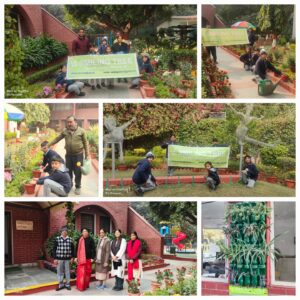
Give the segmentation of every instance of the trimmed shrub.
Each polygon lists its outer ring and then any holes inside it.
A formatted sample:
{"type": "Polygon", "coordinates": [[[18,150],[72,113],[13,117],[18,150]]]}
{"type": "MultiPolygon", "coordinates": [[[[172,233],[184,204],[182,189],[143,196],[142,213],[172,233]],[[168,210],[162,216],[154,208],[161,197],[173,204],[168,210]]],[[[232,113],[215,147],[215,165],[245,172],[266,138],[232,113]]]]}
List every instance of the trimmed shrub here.
{"type": "Polygon", "coordinates": [[[277,166],[278,164],[278,158],[280,157],[287,156],[288,154],[288,150],[289,150],[286,146],[280,145],[277,146],[272,148],[268,147],[264,148],[262,148],[261,153],[262,163],[266,165],[270,165],[277,166]]]}
{"type": "Polygon", "coordinates": [[[11,139],[16,138],[16,132],[5,132],[5,140],[7,140],[11,139]]]}
{"type": "Polygon", "coordinates": [[[287,157],[278,157],[277,160],[277,165],[280,169],[281,171],[286,172],[292,170],[294,170],[296,166],[296,162],[295,158],[287,157]]]}

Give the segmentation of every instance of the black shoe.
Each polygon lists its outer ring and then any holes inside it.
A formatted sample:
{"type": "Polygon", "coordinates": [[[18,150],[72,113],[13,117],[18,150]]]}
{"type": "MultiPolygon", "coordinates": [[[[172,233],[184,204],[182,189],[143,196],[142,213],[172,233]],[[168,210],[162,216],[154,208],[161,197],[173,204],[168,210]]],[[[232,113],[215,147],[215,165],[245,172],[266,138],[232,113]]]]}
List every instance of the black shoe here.
{"type": "Polygon", "coordinates": [[[128,88],[131,89],[135,89],[139,86],[135,85],[132,85],[128,88]]]}
{"type": "Polygon", "coordinates": [[[112,289],[112,290],[116,290],[117,288],[116,284],[112,289]]]}
{"type": "Polygon", "coordinates": [[[101,89],[101,88],[100,84],[98,84],[95,86],[99,89],[101,89]]]}
{"type": "Polygon", "coordinates": [[[84,83],[85,86],[90,87],[92,86],[88,83],[84,83]]]}
{"type": "Polygon", "coordinates": [[[123,287],[118,287],[114,290],[116,291],[120,291],[123,290],[123,287]]]}
{"type": "Polygon", "coordinates": [[[92,86],[92,90],[95,90],[97,88],[94,86],[92,86]]]}
{"type": "Polygon", "coordinates": [[[141,188],[137,188],[135,191],[136,195],[141,197],[145,194],[144,193],[141,188]]]}
{"type": "Polygon", "coordinates": [[[70,291],[71,290],[71,286],[65,286],[66,289],[70,291]]]}
{"type": "Polygon", "coordinates": [[[105,82],[103,82],[101,83],[102,87],[106,87],[106,86],[105,82]]]}
{"type": "Polygon", "coordinates": [[[59,285],[56,289],[56,291],[59,291],[65,288],[65,286],[61,286],[60,288],[59,285]]]}
{"type": "Polygon", "coordinates": [[[112,85],[108,85],[108,89],[113,89],[115,87],[112,85]]]}
{"type": "Polygon", "coordinates": [[[84,92],[80,92],[81,93],[77,96],[83,97],[81,96],[85,96],[85,93],[84,92]]]}

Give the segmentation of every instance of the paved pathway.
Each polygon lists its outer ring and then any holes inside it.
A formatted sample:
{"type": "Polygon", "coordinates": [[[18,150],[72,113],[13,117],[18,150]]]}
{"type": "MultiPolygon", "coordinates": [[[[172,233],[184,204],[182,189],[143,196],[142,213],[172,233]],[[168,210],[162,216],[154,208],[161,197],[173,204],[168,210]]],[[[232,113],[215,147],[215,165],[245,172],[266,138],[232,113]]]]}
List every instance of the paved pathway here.
{"type": "Polygon", "coordinates": [[[86,87],[82,90],[87,94],[82,98],[103,99],[113,99],[111,98],[118,99],[140,99],[143,97],[142,96],[139,89],[129,89],[129,88],[131,84],[131,79],[128,79],[128,83],[123,83],[125,82],[118,83],[116,79],[115,80],[115,87],[112,89],[108,89],[107,87],[103,87],[99,89],[92,90],[91,87],[86,87]]]}
{"type": "Polygon", "coordinates": [[[219,68],[228,72],[230,82],[231,82],[232,91],[235,98],[288,98],[294,98],[295,96],[286,90],[279,86],[278,86],[273,94],[267,97],[259,96],[257,90],[257,84],[251,80],[254,76],[253,73],[249,71],[245,71],[241,62],[235,57],[227,52],[223,49],[219,47],[217,49],[217,54],[218,66],[219,68]]]}
{"type": "MultiPolygon", "coordinates": [[[[98,196],[98,192],[99,180],[97,171],[96,171],[93,166],[91,169],[91,173],[90,174],[86,176],[82,176],[82,180],[81,195],[75,195],[74,190],[75,188],[73,187],[69,194],[69,197],[96,197],[98,196]]],[[[55,151],[59,153],[64,159],[65,156],[65,152],[64,145],[65,147],[65,142],[66,141],[62,140],[55,146],[55,151]]]]}
{"type": "MultiPolygon", "coordinates": [[[[119,292],[113,291],[112,288],[116,279],[112,278],[107,281],[108,288],[104,290],[98,290],[95,288],[97,283],[96,282],[92,282],[89,289],[83,292],[78,291],[73,285],[72,291],[62,290],[58,292],[52,290],[38,293],[37,295],[42,296],[49,296],[47,295],[54,296],[52,295],[61,296],[69,295],[84,296],[89,296],[94,295],[102,296],[106,295],[117,296],[127,296],[126,282],[124,285],[124,290],[119,292]]],[[[141,291],[151,291],[151,282],[155,277],[155,273],[157,269],[155,270],[145,271],[142,278],[141,283],[141,291]]],[[[164,260],[171,265],[165,268],[171,269],[176,274],[176,268],[179,267],[184,266],[188,268],[197,264],[192,262],[169,260],[164,260]]]]}

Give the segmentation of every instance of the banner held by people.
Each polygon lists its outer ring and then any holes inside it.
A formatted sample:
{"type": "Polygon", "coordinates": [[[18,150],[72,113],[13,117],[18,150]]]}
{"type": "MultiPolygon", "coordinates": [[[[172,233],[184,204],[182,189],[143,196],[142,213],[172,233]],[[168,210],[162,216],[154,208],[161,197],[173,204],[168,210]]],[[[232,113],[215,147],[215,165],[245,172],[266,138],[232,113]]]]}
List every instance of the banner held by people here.
{"type": "Polygon", "coordinates": [[[228,164],[230,151],[230,147],[193,147],[174,145],[170,145],[168,151],[169,151],[168,160],[168,166],[186,167],[195,168],[204,168],[204,164],[209,161],[217,168],[227,168],[228,164]]]}
{"type": "Polygon", "coordinates": [[[86,55],[70,56],[68,57],[67,72],[67,79],[71,80],[82,79],[80,80],[89,79],[98,79],[123,78],[140,77],[136,53],[131,53],[129,54],[100,55],[86,55]]]}
{"type": "Polygon", "coordinates": [[[202,45],[205,46],[215,46],[238,45],[249,44],[248,34],[247,33],[247,29],[245,28],[239,28],[241,29],[235,28],[227,28],[217,29],[203,28],[202,31],[202,45]]]}

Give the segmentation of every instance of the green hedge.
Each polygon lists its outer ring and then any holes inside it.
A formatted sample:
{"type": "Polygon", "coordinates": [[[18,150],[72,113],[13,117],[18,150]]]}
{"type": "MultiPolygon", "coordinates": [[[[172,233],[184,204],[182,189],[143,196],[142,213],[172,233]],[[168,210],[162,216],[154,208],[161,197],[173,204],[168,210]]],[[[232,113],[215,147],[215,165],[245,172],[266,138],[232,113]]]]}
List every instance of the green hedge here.
{"type": "Polygon", "coordinates": [[[41,68],[45,66],[54,60],[61,57],[66,56],[68,52],[67,45],[52,38],[42,35],[37,37],[27,37],[21,40],[21,48],[24,54],[24,58],[22,66],[23,70],[31,68],[41,68]]]}
{"type": "MultiPolygon", "coordinates": [[[[37,81],[41,81],[50,78],[48,77],[53,77],[53,75],[59,71],[61,64],[62,63],[59,63],[41,70],[39,70],[27,76],[26,77],[27,82],[32,83],[30,84],[37,82],[37,81]]],[[[54,85],[54,80],[53,83],[54,85]]]]}
{"type": "Polygon", "coordinates": [[[195,50],[187,49],[183,49],[165,50],[165,48],[162,52],[159,60],[161,68],[166,69],[174,69],[172,68],[180,69],[180,63],[183,62],[190,62],[194,67],[197,63],[197,51],[195,50]]]}
{"type": "Polygon", "coordinates": [[[7,140],[11,139],[16,138],[16,132],[5,132],[5,140],[7,140]]]}

